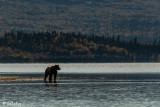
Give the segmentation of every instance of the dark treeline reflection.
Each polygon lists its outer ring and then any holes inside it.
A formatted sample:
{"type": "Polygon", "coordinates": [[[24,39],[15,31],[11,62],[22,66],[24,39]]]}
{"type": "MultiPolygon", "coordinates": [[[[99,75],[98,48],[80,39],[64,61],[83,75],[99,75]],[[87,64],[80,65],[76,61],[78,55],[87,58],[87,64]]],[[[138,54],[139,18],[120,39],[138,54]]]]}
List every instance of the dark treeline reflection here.
{"type": "Polygon", "coordinates": [[[18,31],[16,32],[12,31],[10,32],[6,32],[0,39],[0,62],[156,62],[160,61],[160,43],[155,41],[156,42],[150,43],[139,43],[137,42],[137,38],[135,38],[129,41],[125,41],[120,39],[120,36],[115,37],[113,36],[103,36],[89,35],[85,35],[78,33],[67,33],[54,31],[50,31],[33,33],[26,33],[22,31],[18,31]]]}

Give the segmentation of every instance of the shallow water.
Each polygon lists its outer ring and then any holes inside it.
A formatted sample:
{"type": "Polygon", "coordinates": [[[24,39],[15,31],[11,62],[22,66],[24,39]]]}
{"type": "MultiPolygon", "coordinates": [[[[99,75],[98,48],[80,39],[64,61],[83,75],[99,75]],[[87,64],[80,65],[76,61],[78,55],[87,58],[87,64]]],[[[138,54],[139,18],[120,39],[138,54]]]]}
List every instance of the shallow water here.
{"type": "Polygon", "coordinates": [[[15,73],[43,73],[47,66],[58,64],[60,65],[61,69],[60,73],[93,73],[91,74],[96,73],[128,73],[126,74],[133,73],[160,73],[160,63],[44,63],[36,64],[33,63],[29,64],[0,64],[0,73],[15,73]]]}
{"type": "MultiPolygon", "coordinates": [[[[0,83],[0,106],[4,107],[8,106],[8,107],[12,106],[19,107],[17,106],[24,107],[75,107],[118,107],[160,107],[160,83],[159,64],[153,64],[155,63],[147,64],[115,64],[102,64],[78,64],[64,64],[60,64],[62,69],[63,70],[59,72],[59,76],[57,84],[53,83],[49,84],[50,83],[43,83],[43,78],[42,80],[28,81],[1,82],[0,83]],[[106,71],[103,69],[109,69],[106,71]],[[133,68],[131,70],[128,68],[133,68]],[[68,68],[68,70],[64,70],[68,68]]],[[[43,77],[43,73],[46,66],[51,64],[0,64],[1,71],[1,75],[15,75],[29,77],[43,77]],[[4,68],[7,66],[11,66],[12,67],[4,68]]]]}

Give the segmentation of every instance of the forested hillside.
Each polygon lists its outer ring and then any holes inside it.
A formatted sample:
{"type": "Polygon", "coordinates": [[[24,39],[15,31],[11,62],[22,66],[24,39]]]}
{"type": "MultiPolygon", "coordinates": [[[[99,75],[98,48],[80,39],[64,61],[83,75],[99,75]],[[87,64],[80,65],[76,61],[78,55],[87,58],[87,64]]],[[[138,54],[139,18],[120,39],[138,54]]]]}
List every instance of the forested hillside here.
{"type": "Polygon", "coordinates": [[[0,62],[156,62],[160,61],[160,42],[154,41],[156,42],[150,43],[138,43],[136,37],[132,40],[128,41],[124,41],[120,39],[120,36],[116,37],[112,36],[103,36],[89,35],[85,35],[78,33],[68,33],[53,31],[42,32],[32,33],[26,33],[21,31],[15,32],[16,31],[12,31],[10,32],[6,32],[5,35],[0,38],[0,62]]]}
{"type": "Polygon", "coordinates": [[[83,34],[88,34],[92,33],[98,35],[105,35],[112,34],[123,36],[123,40],[129,40],[130,38],[137,37],[139,41],[144,42],[150,42],[155,39],[159,39],[160,33],[160,15],[159,13],[160,9],[159,4],[160,6],[160,0],[0,0],[0,35],[7,31],[14,29],[18,31],[21,30],[28,32],[32,32],[33,31],[37,32],[41,31],[54,30],[66,32],[80,32],[83,34]]]}

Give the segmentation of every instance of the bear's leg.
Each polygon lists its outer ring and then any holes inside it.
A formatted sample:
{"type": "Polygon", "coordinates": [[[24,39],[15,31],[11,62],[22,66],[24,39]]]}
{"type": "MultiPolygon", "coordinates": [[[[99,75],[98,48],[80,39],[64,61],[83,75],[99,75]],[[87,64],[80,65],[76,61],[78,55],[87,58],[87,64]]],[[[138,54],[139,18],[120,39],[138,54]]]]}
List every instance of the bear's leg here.
{"type": "Polygon", "coordinates": [[[45,73],[44,80],[45,84],[46,83],[46,79],[48,75],[49,74],[45,73]]]}
{"type": "Polygon", "coordinates": [[[49,74],[49,83],[52,83],[52,74],[49,74]]]}
{"type": "Polygon", "coordinates": [[[54,76],[54,83],[58,83],[56,81],[57,73],[55,73],[54,76]]]}

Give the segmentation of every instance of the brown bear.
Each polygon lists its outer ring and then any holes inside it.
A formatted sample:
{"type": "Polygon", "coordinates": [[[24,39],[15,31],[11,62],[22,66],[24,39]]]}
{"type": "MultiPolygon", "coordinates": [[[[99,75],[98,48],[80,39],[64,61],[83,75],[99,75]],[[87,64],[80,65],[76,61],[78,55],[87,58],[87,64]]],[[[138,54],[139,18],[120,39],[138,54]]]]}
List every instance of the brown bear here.
{"type": "Polygon", "coordinates": [[[52,83],[52,76],[54,73],[54,83],[56,83],[57,71],[57,70],[61,70],[60,69],[59,65],[53,65],[55,66],[50,66],[46,68],[45,72],[44,81],[46,84],[46,79],[49,74],[49,83],[52,83]]]}

